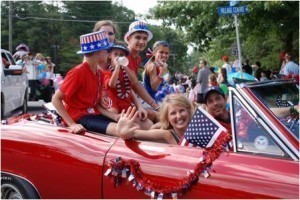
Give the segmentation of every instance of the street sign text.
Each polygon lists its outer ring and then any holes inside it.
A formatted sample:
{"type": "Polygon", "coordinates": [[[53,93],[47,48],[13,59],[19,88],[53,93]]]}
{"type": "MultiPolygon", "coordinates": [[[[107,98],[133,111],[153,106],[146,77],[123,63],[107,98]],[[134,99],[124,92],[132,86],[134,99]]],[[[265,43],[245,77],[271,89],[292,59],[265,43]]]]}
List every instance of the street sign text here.
{"type": "Polygon", "coordinates": [[[248,7],[246,5],[242,5],[240,6],[233,7],[229,6],[223,7],[218,7],[218,14],[221,15],[225,15],[240,14],[244,14],[248,12],[248,7]]]}

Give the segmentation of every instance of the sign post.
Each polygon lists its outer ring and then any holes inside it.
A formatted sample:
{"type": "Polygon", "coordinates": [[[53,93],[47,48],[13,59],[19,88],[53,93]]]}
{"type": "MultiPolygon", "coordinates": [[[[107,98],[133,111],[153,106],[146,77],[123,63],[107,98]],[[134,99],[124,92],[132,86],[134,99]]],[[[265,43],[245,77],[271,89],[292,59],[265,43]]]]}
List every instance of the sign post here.
{"type": "Polygon", "coordinates": [[[234,18],[234,19],[236,30],[237,43],[238,51],[239,67],[240,71],[242,71],[242,56],[240,43],[239,36],[239,32],[238,25],[239,27],[237,16],[235,13],[234,18]]]}
{"type": "Polygon", "coordinates": [[[236,42],[232,44],[231,47],[231,55],[236,56],[238,56],[238,50],[237,43],[236,42]]]}
{"type": "Polygon", "coordinates": [[[230,2],[230,6],[222,7],[218,7],[218,13],[220,16],[225,15],[233,15],[234,17],[234,22],[236,29],[237,46],[238,50],[238,54],[239,66],[241,72],[242,70],[242,56],[240,43],[239,32],[238,25],[239,27],[237,15],[240,14],[244,14],[249,12],[248,9],[249,8],[245,5],[235,6],[237,5],[239,1],[233,0],[231,1],[230,2]]]}

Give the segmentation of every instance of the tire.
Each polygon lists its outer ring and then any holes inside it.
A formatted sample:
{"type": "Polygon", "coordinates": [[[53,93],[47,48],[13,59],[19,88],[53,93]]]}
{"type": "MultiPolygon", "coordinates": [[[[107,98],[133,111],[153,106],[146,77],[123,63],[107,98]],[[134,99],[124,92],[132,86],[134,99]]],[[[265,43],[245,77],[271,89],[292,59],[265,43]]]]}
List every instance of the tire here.
{"type": "Polygon", "coordinates": [[[24,95],[24,99],[23,104],[21,108],[22,109],[22,113],[25,114],[28,112],[28,92],[27,89],[24,95]]]}
{"type": "Polygon", "coordinates": [[[29,182],[22,178],[11,174],[5,173],[1,173],[1,199],[40,199],[40,197],[37,191],[36,190],[29,182]]]}

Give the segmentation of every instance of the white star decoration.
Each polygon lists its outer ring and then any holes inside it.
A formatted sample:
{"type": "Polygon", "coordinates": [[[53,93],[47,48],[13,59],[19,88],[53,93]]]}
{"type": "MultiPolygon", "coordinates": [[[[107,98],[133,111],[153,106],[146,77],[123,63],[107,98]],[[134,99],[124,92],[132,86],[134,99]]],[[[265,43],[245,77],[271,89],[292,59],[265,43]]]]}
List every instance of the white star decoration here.
{"type": "Polygon", "coordinates": [[[206,147],[207,143],[208,144],[219,127],[210,120],[207,116],[203,114],[198,110],[197,111],[192,120],[185,134],[186,139],[191,143],[195,144],[201,147],[206,147]]]}
{"type": "Polygon", "coordinates": [[[90,49],[94,49],[95,45],[91,44],[93,45],[90,45],[90,49]]]}
{"type": "Polygon", "coordinates": [[[83,46],[83,49],[86,50],[87,50],[87,46],[83,46]]]}

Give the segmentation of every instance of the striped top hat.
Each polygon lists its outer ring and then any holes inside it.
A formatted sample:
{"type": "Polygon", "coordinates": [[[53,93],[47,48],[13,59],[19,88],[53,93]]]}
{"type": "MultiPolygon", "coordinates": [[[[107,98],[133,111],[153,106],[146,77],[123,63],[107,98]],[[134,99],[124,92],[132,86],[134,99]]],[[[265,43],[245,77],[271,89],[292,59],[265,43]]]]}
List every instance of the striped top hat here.
{"type": "Polygon", "coordinates": [[[145,32],[149,35],[148,36],[147,40],[148,42],[152,39],[153,35],[151,31],[149,29],[148,24],[144,21],[135,21],[130,24],[128,32],[126,33],[124,37],[124,41],[128,44],[128,35],[129,37],[132,33],[140,31],[145,32]]]}
{"type": "Polygon", "coordinates": [[[83,54],[90,53],[103,50],[108,50],[111,46],[108,39],[107,34],[105,31],[101,31],[97,32],[94,32],[83,35],[80,36],[80,40],[81,50],[76,53],[78,54],[83,54]]]}

